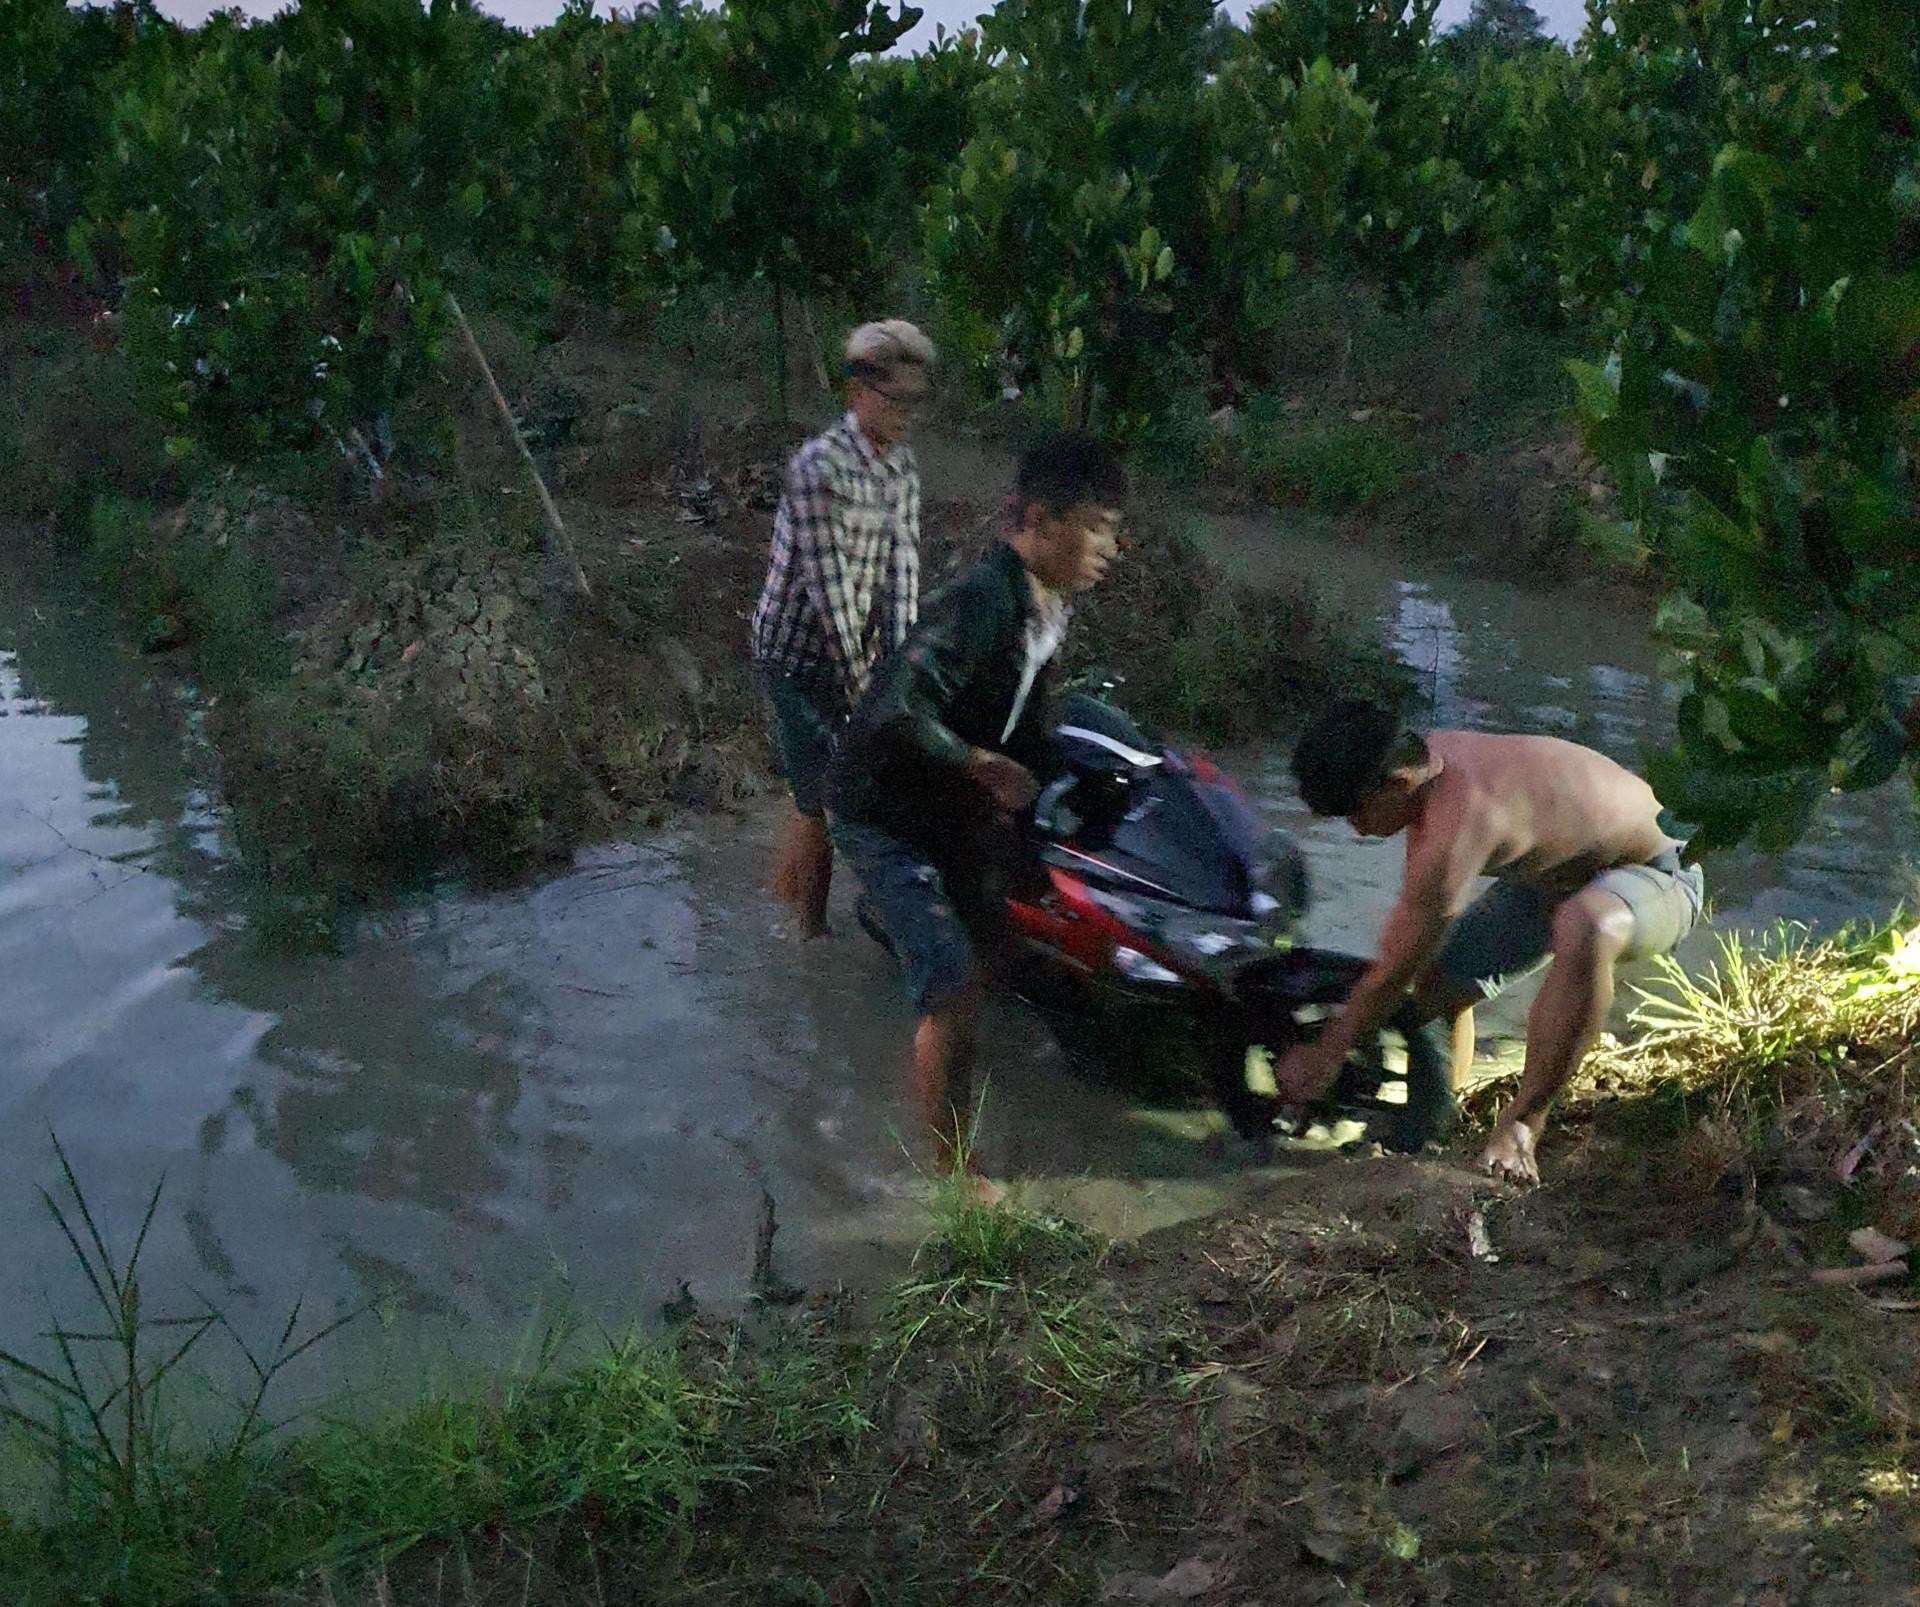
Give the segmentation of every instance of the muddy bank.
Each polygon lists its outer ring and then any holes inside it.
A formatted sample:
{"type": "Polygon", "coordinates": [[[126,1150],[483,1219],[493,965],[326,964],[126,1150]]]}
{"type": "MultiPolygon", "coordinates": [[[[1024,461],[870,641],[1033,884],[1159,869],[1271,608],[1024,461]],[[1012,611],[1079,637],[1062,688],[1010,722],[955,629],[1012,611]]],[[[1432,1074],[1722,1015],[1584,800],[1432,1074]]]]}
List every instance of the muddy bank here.
{"type": "MultiPolygon", "coordinates": [[[[129,1555],[136,1600],[158,1579],[221,1576],[234,1599],[375,1604],[662,1602],[1327,1602],[1882,1603],[1920,1588],[1920,1498],[1909,1457],[1917,1387],[1913,1302],[1813,1284],[1773,1184],[1707,1166],[1685,1138],[1653,1143],[1618,1106],[1563,1126],[1550,1188],[1516,1196],[1446,1160],[1330,1159],[1226,1214],[1111,1246],[1055,1219],[950,1209],[904,1282],[860,1305],[828,1298],[733,1329],[681,1308],[663,1345],[618,1342],[585,1368],[501,1382],[484,1401],[454,1396],[348,1438],[322,1430],[248,1466],[238,1491],[202,1462],[173,1466],[180,1523],[149,1527],[129,1555]]],[[[112,1558],[78,1518],[61,1528],[0,1530],[23,1603],[74,1599],[112,1558]]]]}
{"type": "MultiPolygon", "coordinates": [[[[835,404],[812,389],[789,428],[760,421],[750,359],[696,357],[683,332],[635,331],[579,306],[539,338],[482,317],[481,336],[560,507],[594,594],[584,605],[548,558],[532,488],[475,376],[451,362],[395,429],[422,447],[394,458],[372,443],[361,454],[208,476],[140,459],[137,419],[87,420],[83,397],[117,398],[117,353],[69,331],[12,329],[2,351],[8,392],[45,378],[48,403],[6,426],[36,470],[14,492],[61,527],[12,526],[87,551],[138,642],[175,660],[208,691],[216,778],[263,884],[262,921],[278,938],[330,940],[342,912],[455,867],[494,880],[561,863],[576,845],[651,828],[679,809],[737,802],[768,787],[769,756],[744,650],[785,455],[835,404]]],[[[1244,740],[1290,726],[1302,704],[1334,687],[1401,692],[1407,681],[1367,624],[1327,605],[1313,576],[1242,585],[1213,561],[1202,508],[1284,506],[1336,526],[1341,542],[1376,547],[1384,531],[1423,551],[1541,565],[1536,525],[1511,519],[1513,498],[1585,478],[1558,446],[1542,353],[1485,338],[1491,319],[1472,283],[1431,319],[1328,306],[1303,315],[1298,371],[1280,375],[1282,390],[1226,419],[1170,420],[1136,502],[1133,551],[1075,633],[1074,668],[1123,676],[1122,697],[1143,721],[1209,741],[1244,740]],[[1507,380],[1479,425],[1468,418],[1467,380],[1492,364],[1507,380]],[[1315,341],[1345,330],[1339,363],[1319,363],[1315,341]],[[1472,489],[1479,469],[1502,488],[1492,500],[1472,489]]],[[[991,537],[1011,470],[1011,414],[936,417],[922,443],[929,576],[991,537]]]]}

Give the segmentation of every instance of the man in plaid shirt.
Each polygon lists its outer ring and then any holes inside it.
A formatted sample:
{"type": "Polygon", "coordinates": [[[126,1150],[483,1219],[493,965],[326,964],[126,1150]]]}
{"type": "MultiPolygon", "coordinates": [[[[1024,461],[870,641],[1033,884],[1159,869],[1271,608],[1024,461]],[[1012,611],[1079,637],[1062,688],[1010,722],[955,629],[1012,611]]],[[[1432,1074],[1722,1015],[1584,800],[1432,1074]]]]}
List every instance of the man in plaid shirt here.
{"type": "Polygon", "coordinates": [[[775,896],[795,907],[801,939],[823,936],[834,857],[824,812],[824,783],[835,740],[877,661],[902,641],[918,614],[920,484],[917,464],[905,438],[929,385],[935,350],[923,332],[902,319],[860,325],[847,339],[848,410],[835,426],[806,443],[790,460],[774,525],[770,570],[752,621],[753,657],[772,709],[777,752],[793,800],[774,877],[775,896]]]}

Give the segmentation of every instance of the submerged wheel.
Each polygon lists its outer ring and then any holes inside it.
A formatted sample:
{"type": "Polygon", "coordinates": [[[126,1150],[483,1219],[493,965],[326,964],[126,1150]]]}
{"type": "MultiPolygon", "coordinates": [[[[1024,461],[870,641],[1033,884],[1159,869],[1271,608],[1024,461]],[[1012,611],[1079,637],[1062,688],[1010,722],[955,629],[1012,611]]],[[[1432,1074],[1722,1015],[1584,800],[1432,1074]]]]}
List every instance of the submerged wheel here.
{"type": "Polygon", "coordinates": [[[1444,1142],[1459,1108],[1450,1088],[1448,1056],[1440,1042],[1436,1024],[1419,1022],[1410,1011],[1404,1011],[1394,1024],[1404,1043],[1406,1060],[1404,1070],[1405,1102],[1382,1122],[1376,1135],[1385,1148],[1403,1153],[1420,1154],[1430,1142],[1444,1142]]]}
{"type": "MultiPolygon", "coordinates": [[[[1294,1136],[1303,1135],[1313,1119],[1357,1119],[1365,1124],[1366,1137],[1397,1153],[1416,1153],[1445,1137],[1458,1107],[1449,1087],[1448,1058],[1434,1023],[1420,1021],[1410,1007],[1402,1009],[1367,1043],[1351,1054],[1331,1092],[1300,1121],[1294,1136]],[[1396,1082],[1404,1087],[1401,1099],[1383,1098],[1383,1088],[1396,1082]]],[[[1253,1042],[1276,1058],[1295,1045],[1313,1040],[1338,1013],[1367,962],[1355,957],[1302,950],[1276,962],[1248,1004],[1253,1042]]]]}

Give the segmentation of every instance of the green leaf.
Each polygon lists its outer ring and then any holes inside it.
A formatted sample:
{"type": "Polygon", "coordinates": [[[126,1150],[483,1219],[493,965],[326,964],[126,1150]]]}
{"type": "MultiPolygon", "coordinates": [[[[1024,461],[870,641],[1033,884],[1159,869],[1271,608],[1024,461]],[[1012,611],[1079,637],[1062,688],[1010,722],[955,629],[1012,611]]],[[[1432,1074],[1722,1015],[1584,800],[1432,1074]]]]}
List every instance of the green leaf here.
{"type": "Polygon", "coordinates": [[[1674,594],[1662,599],[1656,611],[1652,634],[1658,642],[1683,651],[1696,652],[1708,650],[1719,643],[1719,635],[1705,609],[1694,599],[1683,594],[1674,594]]]}
{"type": "Polygon", "coordinates": [[[1590,507],[1582,506],[1576,510],[1576,523],[1581,544],[1610,567],[1632,569],[1640,568],[1651,557],[1640,524],[1634,520],[1608,519],[1593,511],[1590,507]]]}
{"type": "Polygon", "coordinates": [[[1643,769],[1663,806],[1678,820],[1691,826],[1689,857],[1735,846],[1751,833],[1767,852],[1782,852],[1802,835],[1824,790],[1821,773],[1803,769],[1739,772],[1697,764],[1684,750],[1669,750],[1647,756],[1643,769]]]}
{"type": "Polygon", "coordinates": [[[1707,695],[1701,699],[1699,715],[1700,731],[1725,753],[1738,753],[1744,751],[1745,744],[1734,729],[1732,712],[1726,699],[1715,695],[1707,695]]]}
{"type": "Polygon", "coordinates": [[[1755,833],[1756,846],[1766,853],[1783,853],[1803,836],[1825,790],[1817,773],[1806,772],[1782,784],[1769,799],[1757,818],[1755,833]]]}
{"type": "Polygon", "coordinates": [[[66,233],[65,243],[69,255],[87,277],[97,277],[98,267],[92,249],[92,229],[85,220],[78,220],[70,225],[66,233]]]}
{"type": "Polygon", "coordinates": [[[1791,712],[1783,708],[1771,686],[1762,691],[1746,684],[1727,688],[1724,695],[1730,729],[1742,749],[1784,760],[1796,758],[1812,763],[1819,755],[1807,748],[1803,729],[1791,712]]]}
{"type": "Polygon", "coordinates": [[[1612,417],[1619,403],[1619,375],[1598,365],[1577,360],[1567,360],[1565,367],[1575,384],[1579,409],[1583,422],[1599,423],[1612,417]]]}
{"type": "Polygon", "coordinates": [[[1850,730],[1831,761],[1829,775],[1832,785],[1846,791],[1861,791],[1876,787],[1891,779],[1900,766],[1907,747],[1907,735],[1903,722],[1884,710],[1850,730]]]}

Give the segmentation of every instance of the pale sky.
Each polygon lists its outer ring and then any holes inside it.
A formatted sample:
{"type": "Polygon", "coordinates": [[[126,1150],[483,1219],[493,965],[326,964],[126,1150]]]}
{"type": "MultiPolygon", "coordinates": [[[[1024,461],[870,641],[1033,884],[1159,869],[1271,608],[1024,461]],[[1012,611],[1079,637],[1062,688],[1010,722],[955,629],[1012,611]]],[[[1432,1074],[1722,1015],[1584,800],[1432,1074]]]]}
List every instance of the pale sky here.
{"type": "MultiPolygon", "coordinates": [[[[944,24],[950,33],[966,25],[990,6],[978,0],[917,0],[926,14],[918,28],[901,43],[911,49],[931,40],[935,24],[944,24]]],[[[560,0],[480,0],[485,9],[512,24],[525,27],[548,23],[560,10],[560,0]]],[[[1550,30],[1566,40],[1577,36],[1584,24],[1584,0],[1532,0],[1550,30]]],[[[231,0],[159,0],[159,11],[184,23],[197,24],[215,9],[231,9],[231,0]]],[[[1464,20],[1471,0],[1444,0],[1438,12],[1438,26],[1444,28],[1464,20]]],[[[243,0],[239,8],[252,15],[269,15],[283,7],[278,0],[243,0]]],[[[1236,17],[1244,17],[1249,7],[1247,0],[1227,0],[1227,10],[1236,17]]],[[[606,0],[599,0],[598,10],[607,10],[606,0]]]]}

